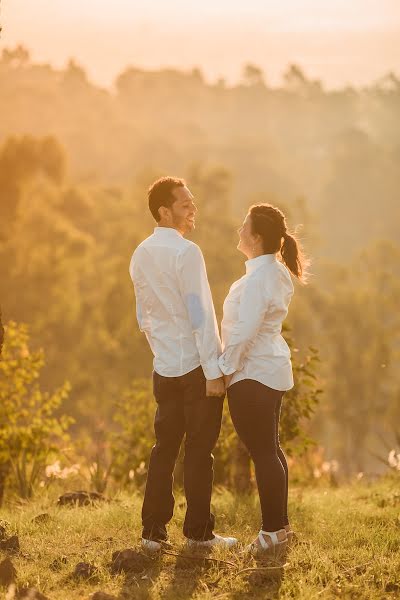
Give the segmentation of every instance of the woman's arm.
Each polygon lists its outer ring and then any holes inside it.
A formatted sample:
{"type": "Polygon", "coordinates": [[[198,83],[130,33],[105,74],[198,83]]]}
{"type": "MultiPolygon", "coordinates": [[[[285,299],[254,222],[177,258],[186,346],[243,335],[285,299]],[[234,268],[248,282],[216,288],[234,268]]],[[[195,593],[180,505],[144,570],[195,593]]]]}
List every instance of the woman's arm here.
{"type": "Polygon", "coordinates": [[[223,353],[219,359],[219,366],[224,375],[228,376],[241,369],[248,349],[257,333],[262,323],[269,304],[269,300],[266,293],[264,282],[255,277],[250,277],[246,283],[241,295],[240,300],[238,319],[234,325],[228,337],[228,341],[223,353]]]}

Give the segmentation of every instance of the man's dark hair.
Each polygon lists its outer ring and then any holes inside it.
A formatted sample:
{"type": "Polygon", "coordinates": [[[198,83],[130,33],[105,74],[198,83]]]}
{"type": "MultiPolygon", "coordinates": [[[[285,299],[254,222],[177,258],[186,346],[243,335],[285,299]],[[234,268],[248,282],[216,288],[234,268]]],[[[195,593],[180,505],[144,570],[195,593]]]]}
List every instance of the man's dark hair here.
{"type": "Polygon", "coordinates": [[[148,191],[148,196],[149,208],[155,220],[158,222],[160,221],[159,208],[162,206],[170,208],[175,201],[173,194],[173,190],[178,187],[184,187],[186,184],[183,179],[167,176],[168,177],[163,177],[154,182],[150,187],[148,191]]]}

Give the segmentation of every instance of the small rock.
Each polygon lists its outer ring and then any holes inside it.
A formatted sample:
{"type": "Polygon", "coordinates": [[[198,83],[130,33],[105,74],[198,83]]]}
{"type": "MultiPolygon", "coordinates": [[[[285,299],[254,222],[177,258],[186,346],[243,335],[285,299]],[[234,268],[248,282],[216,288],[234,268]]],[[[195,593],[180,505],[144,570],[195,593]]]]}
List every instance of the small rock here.
{"type": "Polygon", "coordinates": [[[52,520],[52,518],[49,513],[41,513],[33,518],[32,521],[32,522],[40,524],[41,523],[46,523],[52,520]]]}
{"type": "Polygon", "coordinates": [[[398,592],[400,589],[400,585],[396,583],[390,582],[386,584],[385,589],[386,592],[398,592]]]}
{"type": "Polygon", "coordinates": [[[139,573],[152,564],[152,560],[150,558],[131,549],[126,549],[121,551],[117,551],[113,553],[110,568],[111,575],[114,575],[122,572],[129,573],[139,573]]]}
{"type": "Polygon", "coordinates": [[[10,553],[18,553],[20,549],[19,540],[18,536],[15,535],[2,541],[0,541],[0,549],[10,553]]]}
{"type": "Polygon", "coordinates": [[[91,600],[117,600],[117,597],[101,591],[97,591],[99,592],[96,592],[92,595],[90,597],[91,600]]]}
{"type": "Polygon", "coordinates": [[[97,492],[78,491],[74,492],[68,492],[64,494],[59,497],[57,502],[59,506],[71,505],[86,506],[98,501],[106,501],[106,497],[97,492]]]}
{"type": "Polygon", "coordinates": [[[82,562],[81,562],[77,564],[73,573],[73,577],[77,579],[89,579],[94,577],[97,572],[97,570],[95,566],[88,563],[82,562]]]}
{"type": "Polygon", "coordinates": [[[10,559],[6,557],[0,564],[0,585],[6,587],[15,582],[16,578],[16,570],[10,559]]]}
{"type": "Polygon", "coordinates": [[[35,588],[26,588],[21,590],[17,596],[18,600],[49,600],[49,599],[35,588]]]}
{"type": "Polygon", "coordinates": [[[60,555],[62,556],[58,557],[51,562],[53,563],[50,563],[49,568],[54,571],[58,571],[61,570],[62,566],[66,564],[67,564],[68,560],[66,556],[64,555],[60,555]]]}

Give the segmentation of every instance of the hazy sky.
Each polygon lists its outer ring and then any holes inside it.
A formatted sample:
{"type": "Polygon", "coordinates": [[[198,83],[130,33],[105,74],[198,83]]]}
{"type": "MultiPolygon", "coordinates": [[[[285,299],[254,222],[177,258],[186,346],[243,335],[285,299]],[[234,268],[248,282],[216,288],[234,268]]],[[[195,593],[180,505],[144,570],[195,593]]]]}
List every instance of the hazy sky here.
{"type": "Polygon", "coordinates": [[[21,42],[30,49],[34,59],[62,66],[72,56],[85,67],[91,79],[103,85],[110,85],[116,75],[128,65],[149,68],[168,66],[188,69],[198,65],[210,81],[222,75],[230,82],[238,80],[244,62],[254,62],[265,70],[267,81],[277,83],[289,62],[299,63],[310,76],[320,78],[330,86],[368,83],[392,69],[400,75],[400,0],[149,0],[140,2],[136,0],[2,0],[1,22],[3,29],[1,44],[9,47],[21,42]]]}

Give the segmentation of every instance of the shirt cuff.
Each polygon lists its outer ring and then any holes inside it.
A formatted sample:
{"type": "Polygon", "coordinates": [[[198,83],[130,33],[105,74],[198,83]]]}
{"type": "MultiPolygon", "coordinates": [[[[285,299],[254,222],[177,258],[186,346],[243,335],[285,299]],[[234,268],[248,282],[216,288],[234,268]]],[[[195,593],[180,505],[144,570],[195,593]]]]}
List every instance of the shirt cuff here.
{"type": "Polygon", "coordinates": [[[236,372],[236,369],[228,366],[228,365],[225,364],[224,359],[224,354],[223,354],[219,357],[218,361],[219,367],[223,374],[229,376],[227,375],[231,375],[236,372]]]}
{"type": "Polygon", "coordinates": [[[217,379],[223,376],[223,374],[220,369],[218,365],[218,360],[216,359],[201,365],[202,366],[205,377],[208,380],[217,379]]]}

